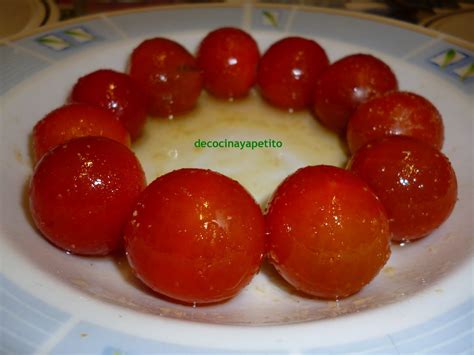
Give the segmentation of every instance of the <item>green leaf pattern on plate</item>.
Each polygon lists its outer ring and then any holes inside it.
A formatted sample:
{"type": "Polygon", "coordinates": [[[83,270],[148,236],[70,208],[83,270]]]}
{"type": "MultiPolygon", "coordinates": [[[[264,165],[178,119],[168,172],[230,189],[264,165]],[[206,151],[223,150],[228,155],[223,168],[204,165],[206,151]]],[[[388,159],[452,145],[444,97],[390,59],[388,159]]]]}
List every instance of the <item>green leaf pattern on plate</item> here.
{"type": "Polygon", "coordinates": [[[56,51],[60,51],[69,47],[74,46],[80,45],[84,43],[92,41],[97,38],[92,34],[85,28],[81,27],[76,27],[53,33],[45,35],[41,37],[36,39],[37,42],[48,48],[56,51]],[[65,34],[68,37],[64,37],[65,34]]]}
{"type": "Polygon", "coordinates": [[[41,43],[45,44],[58,45],[62,45],[67,44],[66,42],[58,38],[54,37],[43,37],[38,40],[41,43]]]}
{"type": "Polygon", "coordinates": [[[461,80],[463,81],[468,78],[472,76],[474,76],[474,63],[471,63],[468,68],[461,76],[461,80]]]}
{"type": "Polygon", "coordinates": [[[436,66],[440,70],[446,74],[453,76],[458,80],[465,83],[467,82],[471,82],[471,80],[474,76],[474,68],[473,57],[469,53],[462,50],[461,49],[451,48],[448,47],[441,52],[432,56],[433,57],[428,58],[428,61],[436,66]]]}
{"type": "Polygon", "coordinates": [[[456,55],[456,51],[453,49],[448,49],[450,50],[446,51],[443,62],[441,65],[442,68],[444,68],[448,65],[455,59],[456,55]]]}
{"type": "Polygon", "coordinates": [[[278,28],[278,22],[277,18],[274,13],[271,12],[267,10],[264,10],[263,9],[262,14],[265,20],[269,22],[274,28],[278,28]]]}
{"type": "Polygon", "coordinates": [[[59,51],[64,49],[70,47],[71,44],[69,42],[58,36],[49,34],[36,39],[37,42],[48,48],[52,49],[56,51],[59,51]]]}
{"type": "Polygon", "coordinates": [[[94,36],[80,28],[76,29],[72,29],[64,31],[64,33],[74,38],[76,38],[82,40],[91,40],[95,37],[94,36]]]}
{"type": "Polygon", "coordinates": [[[471,63],[457,71],[457,73],[461,79],[461,81],[463,81],[469,78],[474,77],[474,63],[471,63]]]}

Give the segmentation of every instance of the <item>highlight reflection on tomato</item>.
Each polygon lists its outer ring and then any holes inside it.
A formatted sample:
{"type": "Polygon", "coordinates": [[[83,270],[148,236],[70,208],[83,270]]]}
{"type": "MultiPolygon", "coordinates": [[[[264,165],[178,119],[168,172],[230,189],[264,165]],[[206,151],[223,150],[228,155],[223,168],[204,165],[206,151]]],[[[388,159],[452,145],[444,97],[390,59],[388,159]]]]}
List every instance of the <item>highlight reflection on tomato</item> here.
{"type": "Polygon", "coordinates": [[[33,133],[33,149],[36,162],[49,150],[60,144],[64,143],[71,139],[86,136],[103,136],[118,141],[130,148],[130,136],[128,132],[112,113],[103,108],[84,103],[74,103],[59,107],[49,113],[34,126],[33,133]]]}
{"type": "Polygon", "coordinates": [[[274,43],[263,55],[260,61],[258,71],[257,82],[263,97],[272,105],[285,110],[301,110],[309,107],[317,77],[329,64],[329,60],[323,48],[315,41],[299,37],[288,37],[274,43]]]}
{"type": "Polygon", "coordinates": [[[269,259],[283,277],[297,289],[311,295],[323,298],[334,299],[346,297],[357,292],[374,278],[389,258],[390,252],[388,221],[382,204],[364,182],[349,171],[331,166],[310,166],[300,169],[283,181],[271,199],[266,217],[266,225],[269,241],[269,259]]]}
{"type": "Polygon", "coordinates": [[[221,301],[232,297],[251,281],[253,276],[259,269],[264,251],[264,220],[260,208],[246,190],[237,182],[221,174],[207,170],[189,168],[177,170],[159,177],[147,187],[139,199],[125,230],[125,245],[129,262],[137,275],[144,283],[157,292],[172,298],[189,303],[207,303],[221,301]]]}
{"type": "Polygon", "coordinates": [[[349,169],[366,181],[383,203],[389,217],[392,240],[399,241],[414,240],[426,236],[441,225],[451,214],[457,199],[457,182],[455,174],[447,157],[441,152],[425,143],[413,138],[400,136],[390,136],[368,144],[356,152],[349,162],[349,169]]]}
{"type": "Polygon", "coordinates": [[[204,84],[205,89],[218,98],[229,99],[239,98],[246,96],[251,88],[255,84],[257,73],[257,67],[260,56],[259,50],[256,41],[247,33],[241,29],[227,27],[220,28],[207,34],[200,44],[197,55],[197,60],[199,67],[203,70],[204,84]]]}
{"type": "Polygon", "coordinates": [[[421,140],[437,149],[441,149],[444,138],[444,128],[441,116],[439,112],[433,104],[422,96],[408,92],[393,91],[370,100],[360,105],[351,116],[348,124],[346,133],[348,146],[351,152],[354,153],[361,147],[367,143],[389,135],[400,135],[409,136],[421,140]]]}
{"type": "Polygon", "coordinates": [[[143,41],[133,52],[130,61],[130,75],[145,91],[150,103],[149,112],[152,116],[170,117],[182,114],[194,108],[200,95],[203,83],[202,72],[198,67],[195,58],[182,46],[176,42],[163,38],[154,38],[143,41]]]}
{"type": "Polygon", "coordinates": [[[344,133],[350,116],[354,111],[358,105],[372,98],[387,92],[398,89],[398,85],[396,77],[388,65],[379,59],[371,55],[365,54],[354,54],[343,58],[335,62],[325,69],[318,78],[314,91],[313,102],[313,110],[318,120],[327,127],[336,132],[340,133],[344,133]]]}
{"type": "Polygon", "coordinates": [[[130,149],[119,143],[110,139],[101,137],[81,137],[67,142],[58,146],[44,155],[35,168],[30,185],[30,209],[36,225],[43,235],[51,242],[60,248],[75,254],[88,255],[104,255],[114,252],[122,246],[122,233],[125,222],[139,194],[146,186],[144,173],[138,160],[130,149]]]}
{"type": "Polygon", "coordinates": [[[79,78],[73,88],[71,99],[74,102],[82,102],[100,106],[112,112],[129,132],[133,140],[139,136],[142,130],[146,120],[148,105],[145,94],[142,89],[129,75],[112,70],[104,69],[98,70],[79,78]]]}

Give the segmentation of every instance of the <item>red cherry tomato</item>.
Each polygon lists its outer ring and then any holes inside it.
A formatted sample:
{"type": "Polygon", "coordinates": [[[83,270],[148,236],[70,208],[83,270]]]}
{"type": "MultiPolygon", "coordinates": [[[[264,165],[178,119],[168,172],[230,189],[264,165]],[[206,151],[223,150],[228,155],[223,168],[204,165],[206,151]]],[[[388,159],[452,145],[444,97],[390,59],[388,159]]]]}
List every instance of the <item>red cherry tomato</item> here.
{"type": "Polygon", "coordinates": [[[100,106],[109,110],[115,115],[129,132],[132,139],[136,139],[140,134],[145,123],[148,106],[146,98],[143,91],[139,86],[129,75],[111,70],[98,70],[82,77],[78,80],[73,89],[71,96],[71,100],[77,102],[82,102],[100,106]]]}
{"type": "Polygon", "coordinates": [[[385,206],[389,218],[392,240],[399,241],[413,240],[426,236],[443,223],[449,216],[455,204],[457,197],[457,183],[455,174],[447,157],[441,152],[425,143],[410,137],[396,136],[390,136],[370,143],[358,150],[349,163],[349,168],[367,182],[385,206]]]}
{"type": "Polygon", "coordinates": [[[130,149],[115,141],[101,137],[82,137],[67,142],[58,146],[44,155],[35,168],[30,185],[30,209],[36,225],[43,235],[52,243],[58,247],[75,254],[90,255],[105,255],[117,250],[121,245],[123,227],[139,194],[145,187],[145,177],[139,162],[130,149]]]}
{"type": "Polygon", "coordinates": [[[364,54],[356,54],[342,58],[328,67],[319,77],[316,84],[314,94],[313,109],[315,114],[319,121],[332,130],[343,134],[350,116],[354,111],[358,105],[372,98],[392,90],[397,90],[398,86],[396,78],[389,66],[379,59],[370,55],[364,54]]]}
{"type": "Polygon", "coordinates": [[[192,109],[196,104],[202,89],[202,73],[198,68],[195,59],[186,49],[176,42],[163,38],[154,38],[142,42],[133,52],[131,57],[130,74],[145,90],[150,100],[150,114],[163,117],[170,117],[184,113],[192,109]]]}
{"type": "Polygon", "coordinates": [[[233,296],[248,283],[259,268],[264,252],[264,220],[260,208],[239,183],[225,176],[208,170],[194,169],[180,169],[162,176],[149,185],[140,198],[125,231],[125,246],[130,264],[140,279],[156,292],[187,303],[205,303],[221,301],[233,296]]]}
{"type": "Polygon", "coordinates": [[[256,81],[257,67],[260,56],[258,47],[256,42],[248,33],[236,28],[221,28],[211,32],[204,38],[199,47],[197,58],[198,65],[203,71],[205,89],[218,98],[230,99],[243,97],[247,95],[249,91],[256,81]]]}
{"type": "Polygon", "coordinates": [[[393,91],[363,103],[355,110],[349,121],[346,134],[349,148],[352,153],[367,143],[386,136],[393,135],[401,135],[410,136],[421,140],[437,149],[441,149],[444,138],[444,129],[441,115],[433,104],[423,97],[413,93],[393,91]]]}
{"type": "Polygon", "coordinates": [[[46,152],[54,147],[71,139],[86,136],[103,136],[118,141],[130,148],[130,135],[123,126],[112,113],[102,108],[88,104],[78,103],[63,106],[54,110],[48,114],[34,126],[33,133],[33,147],[35,158],[37,162],[46,152]]]}
{"type": "Polygon", "coordinates": [[[257,83],[264,98],[271,104],[282,109],[291,110],[299,110],[307,108],[310,105],[316,80],[321,71],[327,67],[329,63],[328,58],[323,48],[318,45],[315,41],[297,37],[287,37],[273,44],[264,54],[261,59],[258,70],[257,83]]]}
{"type": "Polygon", "coordinates": [[[269,240],[269,259],[283,277],[292,285],[299,290],[314,296],[331,299],[343,298],[357,292],[375,277],[390,256],[389,228],[388,221],[382,204],[364,182],[348,171],[330,166],[310,166],[301,169],[287,178],[277,189],[270,203],[266,218],[266,223],[269,240]]]}

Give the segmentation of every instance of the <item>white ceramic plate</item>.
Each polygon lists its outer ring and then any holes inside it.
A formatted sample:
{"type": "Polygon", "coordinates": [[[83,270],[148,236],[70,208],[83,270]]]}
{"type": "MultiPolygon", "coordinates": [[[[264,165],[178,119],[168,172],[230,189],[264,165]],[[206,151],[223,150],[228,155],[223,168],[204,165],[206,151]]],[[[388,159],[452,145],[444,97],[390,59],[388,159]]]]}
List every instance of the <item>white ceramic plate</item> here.
{"type": "MultiPolygon", "coordinates": [[[[1,72],[1,212],[0,235],[1,245],[2,339],[0,350],[7,353],[170,353],[220,353],[229,351],[297,353],[367,351],[387,353],[414,352],[468,352],[472,351],[473,297],[472,223],[473,199],[472,99],[474,92],[473,51],[461,41],[397,22],[338,11],[270,5],[249,6],[206,5],[190,7],[166,7],[88,17],[7,41],[0,44],[1,72]],[[197,44],[209,30],[223,26],[234,26],[246,29],[258,40],[262,52],[273,42],[285,36],[298,35],[315,39],[324,47],[332,61],[348,54],[359,52],[374,54],[388,63],[397,75],[401,89],[417,92],[434,102],[444,117],[446,138],[443,150],[455,168],[459,184],[459,200],[450,219],[430,237],[403,247],[394,246],[391,259],[375,280],[357,295],[338,302],[330,302],[301,297],[286,286],[267,265],[235,299],[223,304],[195,308],[173,303],[154,295],[132,277],[123,259],[78,257],[65,254],[47,243],[35,230],[28,215],[27,186],[32,170],[29,152],[29,141],[32,127],[43,115],[64,102],[77,77],[100,68],[125,69],[129,53],[145,38],[164,36],[177,40],[194,53],[197,44]]],[[[242,103],[215,103],[203,95],[196,112],[182,120],[166,121],[151,120],[144,141],[134,147],[144,166],[149,181],[158,174],[183,166],[210,167],[240,180],[262,205],[275,185],[299,166],[322,163],[342,165],[345,159],[337,139],[325,131],[306,113],[291,116],[260,105],[257,94],[242,103]],[[284,149],[263,152],[197,151],[190,146],[199,137],[255,139],[264,137],[283,140],[284,149]],[[148,138],[155,133],[162,143],[152,145],[148,138]],[[208,125],[200,124],[202,117],[213,123],[208,125]],[[225,124],[216,120],[222,116],[225,124]]]]}

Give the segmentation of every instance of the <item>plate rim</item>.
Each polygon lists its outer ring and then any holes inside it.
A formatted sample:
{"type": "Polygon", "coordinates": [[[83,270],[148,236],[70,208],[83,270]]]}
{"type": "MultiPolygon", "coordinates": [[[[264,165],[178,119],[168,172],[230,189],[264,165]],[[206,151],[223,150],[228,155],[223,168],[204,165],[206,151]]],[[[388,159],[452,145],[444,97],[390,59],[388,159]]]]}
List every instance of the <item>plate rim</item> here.
{"type": "MultiPolygon", "coordinates": [[[[151,7],[98,14],[82,17],[69,21],[61,22],[30,31],[19,35],[12,36],[14,40],[18,40],[39,33],[50,31],[52,29],[61,28],[73,24],[81,23],[93,19],[100,19],[106,16],[117,16],[125,14],[146,12],[150,10],[181,9],[194,9],[198,7],[203,8],[232,8],[234,7],[241,8],[242,5],[237,6],[233,4],[210,4],[186,5],[155,6],[151,7]]],[[[294,5],[268,4],[270,5],[260,4],[253,4],[253,6],[260,8],[270,7],[275,8],[295,8],[295,11],[308,8],[312,12],[326,13],[361,18],[369,17],[367,19],[386,24],[392,22],[399,27],[400,23],[404,25],[402,27],[424,33],[428,32],[433,37],[440,37],[436,31],[405,23],[397,20],[387,21],[390,20],[380,16],[355,13],[345,10],[329,9],[313,7],[294,5]],[[414,26],[416,29],[409,28],[414,26]]],[[[235,329],[240,327],[249,328],[247,325],[243,326],[235,325],[216,324],[215,326],[235,329]]],[[[294,326],[294,323],[289,325],[263,325],[258,328],[275,328],[273,327],[283,328],[289,326],[294,326]]],[[[190,321],[173,319],[178,324],[187,323],[189,325],[190,321]]],[[[305,327],[311,326],[312,322],[299,323],[305,327]]],[[[442,35],[440,39],[448,41],[445,38],[453,36],[442,35]]],[[[373,310],[368,310],[363,313],[369,315],[373,310]]],[[[4,42],[9,42],[9,37],[5,40],[0,41],[0,44],[4,42]]],[[[201,325],[201,323],[192,322],[196,325],[201,325]]],[[[214,326],[206,323],[205,326],[214,326]]],[[[455,37],[453,37],[455,41],[459,40],[455,37]]],[[[170,318],[162,318],[167,321],[170,318]]],[[[458,43],[453,43],[461,46],[458,43]]],[[[471,46],[474,48],[474,44],[471,46]]]]}
{"type": "Polygon", "coordinates": [[[312,12],[351,17],[395,26],[443,40],[469,50],[474,51],[474,43],[465,40],[452,35],[446,34],[433,29],[413,24],[400,20],[389,18],[384,16],[342,9],[330,8],[297,4],[263,3],[249,3],[236,4],[232,3],[207,3],[185,4],[171,4],[140,7],[129,9],[102,12],[48,24],[44,26],[29,30],[0,39],[0,45],[5,43],[14,42],[28,37],[47,32],[56,29],[92,20],[137,13],[142,13],[150,11],[164,11],[178,9],[178,10],[216,8],[279,8],[294,11],[312,12]]]}

